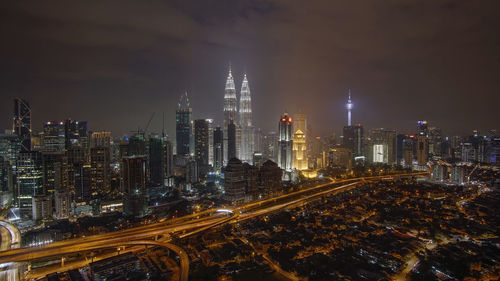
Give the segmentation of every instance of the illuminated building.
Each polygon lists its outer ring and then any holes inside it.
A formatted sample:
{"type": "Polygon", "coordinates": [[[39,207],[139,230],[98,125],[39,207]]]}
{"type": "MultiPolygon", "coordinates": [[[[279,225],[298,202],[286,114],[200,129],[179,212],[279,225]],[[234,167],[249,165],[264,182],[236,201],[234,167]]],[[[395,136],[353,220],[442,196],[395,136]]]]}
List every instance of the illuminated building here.
{"type": "Polygon", "coordinates": [[[57,190],[62,190],[68,189],[68,175],[67,158],[63,152],[42,152],[42,162],[44,189],[45,193],[49,194],[53,194],[57,190]]]}
{"type": "Polygon", "coordinates": [[[428,136],[428,128],[427,121],[425,120],[421,120],[417,121],[417,134],[419,135],[428,136]]]}
{"type": "Polygon", "coordinates": [[[248,202],[257,199],[259,194],[259,188],[258,184],[259,180],[259,168],[255,166],[248,163],[243,163],[243,176],[245,180],[245,201],[248,202]]]}
{"type": "Polygon", "coordinates": [[[396,164],[397,145],[396,144],[396,131],[392,130],[383,129],[382,127],[377,129],[373,129],[370,131],[369,146],[369,150],[368,154],[370,162],[375,163],[381,163],[393,165],[396,164]]]}
{"type": "Polygon", "coordinates": [[[228,157],[231,157],[228,159],[235,158],[236,158],[237,155],[236,150],[236,141],[237,143],[236,134],[236,125],[232,122],[230,122],[227,127],[227,148],[228,152],[227,153],[228,157]]]}
{"type": "Polygon", "coordinates": [[[278,153],[278,166],[282,169],[286,171],[291,171],[293,167],[293,127],[292,118],[288,116],[285,112],[280,119],[279,124],[279,135],[278,144],[279,148],[278,153]]]}
{"type": "Polygon", "coordinates": [[[293,167],[298,170],[303,170],[308,169],[307,153],[306,150],[307,149],[306,144],[306,137],[302,130],[298,129],[294,134],[293,141],[293,167]]]}
{"type": "Polygon", "coordinates": [[[353,126],[344,126],[343,130],[343,134],[342,145],[343,147],[351,149],[352,153],[353,160],[358,161],[364,161],[365,157],[364,150],[364,139],[363,128],[361,124],[357,124],[353,126]]]}
{"type": "Polygon", "coordinates": [[[36,221],[43,219],[48,219],[51,215],[52,217],[52,200],[50,195],[45,195],[41,194],[43,195],[34,195],[32,198],[32,219],[36,221]]]}
{"type": "Polygon", "coordinates": [[[187,162],[185,166],[185,172],[186,182],[189,183],[197,183],[199,180],[199,172],[198,165],[197,161],[194,160],[190,158],[187,162]]]}
{"type": "Polygon", "coordinates": [[[198,175],[201,177],[205,177],[208,172],[209,168],[209,127],[208,122],[204,119],[198,119],[194,121],[194,125],[195,147],[194,156],[198,166],[198,175]]]}
{"type": "MultiPolygon", "coordinates": [[[[223,150],[224,154],[224,164],[230,159],[229,152],[233,152],[228,149],[229,136],[228,132],[228,128],[230,124],[236,124],[237,120],[237,100],[234,81],[231,70],[231,67],[229,67],[229,71],[225,86],[224,105],[224,119],[223,126],[224,146],[223,150]]],[[[236,141],[235,143],[234,152],[236,156],[236,141]]],[[[234,133],[236,139],[236,129],[234,133]]]]}
{"type": "Polygon", "coordinates": [[[307,115],[305,114],[299,113],[294,115],[293,129],[294,133],[294,168],[301,170],[308,169],[309,151],[310,144],[309,143],[309,136],[307,122],[307,115]]]}
{"type": "Polygon", "coordinates": [[[419,134],[417,137],[417,162],[419,166],[424,166],[427,164],[428,160],[428,136],[419,134]]]}
{"type": "Polygon", "coordinates": [[[348,109],[348,119],[347,126],[352,126],[351,121],[351,111],[353,107],[353,104],[351,100],[351,93],[349,88],[349,95],[348,100],[346,106],[347,111],[348,109]]]}
{"type": "Polygon", "coordinates": [[[235,158],[231,158],[228,163],[224,170],[224,187],[225,193],[224,198],[234,204],[242,203],[245,198],[245,191],[246,185],[245,174],[243,164],[239,159],[235,158]]]}
{"type": "Polygon", "coordinates": [[[414,149],[416,141],[416,139],[415,135],[409,135],[408,137],[403,140],[403,161],[402,166],[406,168],[410,168],[413,166],[414,154],[414,149]]]}
{"type": "Polygon", "coordinates": [[[21,146],[21,151],[25,152],[31,150],[31,109],[29,103],[23,99],[19,98],[14,98],[14,107],[13,130],[14,134],[20,138],[21,146]]]}
{"type": "Polygon", "coordinates": [[[43,182],[42,156],[40,152],[31,152],[28,151],[19,153],[17,164],[17,192],[18,190],[17,199],[21,217],[32,217],[33,211],[33,196],[40,195],[44,195],[43,182]]]}
{"type": "Polygon", "coordinates": [[[253,157],[253,164],[257,167],[261,167],[262,165],[264,160],[263,155],[261,152],[254,152],[253,157]]]}
{"type": "Polygon", "coordinates": [[[192,127],[192,111],[187,94],[187,91],[181,96],[176,113],[176,154],[181,156],[185,156],[190,155],[191,151],[192,127]]]}
{"type": "Polygon", "coordinates": [[[207,121],[208,129],[208,165],[212,167],[213,167],[214,163],[214,130],[213,126],[214,120],[212,119],[205,119],[206,123],[207,121]]]}
{"type": "Polygon", "coordinates": [[[13,198],[13,178],[12,167],[9,162],[0,155],[0,208],[10,205],[13,198]]]}
{"type": "Polygon", "coordinates": [[[89,145],[87,121],[77,121],[69,119],[65,121],[65,141],[66,149],[77,146],[88,150],[89,145]]]}
{"type": "Polygon", "coordinates": [[[126,156],[122,158],[122,169],[121,174],[123,185],[123,189],[124,193],[123,198],[123,211],[126,216],[137,217],[142,217],[147,213],[146,188],[146,169],[147,157],[144,155],[135,155],[131,156],[126,156]]]}
{"type": "Polygon", "coordinates": [[[99,198],[102,195],[106,194],[110,192],[110,147],[102,146],[99,146],[90,148],[91,179],[91,194],[93,199],[99,198]]]}
{"type": "Polygon", "coordinates": [[[90,147],[111,147],[112,140],[111,139],[111,132],[108,132],[102,131],[100,132],[96,132],[92,133],[90,147]]]}
{"type": "Polygon", "coordinates": [[[213,134],[214,138],[213,152],[214,158],[214,171],[217,171],[216,172],[220,171],[223,166],[224,154],[223,150],[224,148],[224,142],[223,131],[220,127],[216,127],[213,134]]]}
{"type": "Polygon", "coordinates": [[[71,214],[71,204],[72,202],[71,197],[71,193],[68,189],[64,189],[62,190],[58,190],[54,193],[55,211],[54,216],[59,219],[66,218],[68,218],[71,214]]]}
{"type": "Polygon", "coordinates": [[[239,148],[239,158],[244,162],[251,163],[254,150],[254,128],[252,125],[251,95],[246,73],[243,80],[240,94],[239,115],[239,128],[241,131],[240,143],[239,148]]]}
{"type": "Polygon", "coordinates": [[[75,202],[80,203],[88,203],[92,199],[91,196],[91,165],[87,163],[80,163],[74,165],[74,188],[75,194],[74,198],[75,202]]]}
{"type": "Polygon", "coordinates": [[[43,150],[49,152],[64,151],[66,144],[65,131],[65,127],[63,122],[54,122],[49,121],[44,124],[42,140],[43,140],[43,150]]]}

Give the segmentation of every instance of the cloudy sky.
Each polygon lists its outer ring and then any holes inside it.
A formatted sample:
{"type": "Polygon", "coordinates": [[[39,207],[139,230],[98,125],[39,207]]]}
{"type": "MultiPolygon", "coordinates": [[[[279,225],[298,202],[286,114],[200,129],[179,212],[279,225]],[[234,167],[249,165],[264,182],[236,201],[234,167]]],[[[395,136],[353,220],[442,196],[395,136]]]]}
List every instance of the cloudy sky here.
{"type": "Polygon", "coordinates": [[[371,1],[314,1],[268,0],[240,1],[225,0],[121,1],[5,1],[0,5],[0,128],[10,128],[14,97],[22,97],[31,102],[33,125],[38,131],[44,121],[65,119],[88,120],[91,130],[111,130],[116,137],[140,127],[144,127],[152,113],[156,113],[150,127],[152,131],[161,131],[163,113],[168,134],[174,136],[175,108],[181,93],[188,90],[195,118],[214,118],[221,124],[225,82],[229,61],[232,65],[238,92],[244,71],[248,74],[253,100],[254,124],[265,131],[276,130],[278,117],[285,111],[307,113],[315,136],[339,132],[346,122],[345,101],[350,87],[354,102],[353,121],[363,123],[368,128],[383,127],[411,133],[417,120],[424,119],[450,133],[467,133],[474,129],[500,129],[499,115],[500,95],[500,1],[411,1],[405,0],[371,1]]]}

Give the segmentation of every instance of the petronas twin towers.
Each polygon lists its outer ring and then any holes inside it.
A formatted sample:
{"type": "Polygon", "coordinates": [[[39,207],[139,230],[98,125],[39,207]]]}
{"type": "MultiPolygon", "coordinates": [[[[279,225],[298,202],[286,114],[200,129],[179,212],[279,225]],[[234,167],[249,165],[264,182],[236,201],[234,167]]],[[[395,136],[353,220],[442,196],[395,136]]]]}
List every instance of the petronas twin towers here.
{"type": "Polygon", "coordinates": [[[224,99],[224,162],[226,163],[231,157],[236,157],[245,162],[251,163],[252,161],[254,150],[254,128],[252,124],[251,93],[248,81],[245,73],[243,80],[240,93],[239,112],[239,117],[238,115],[237,100],[234,80],[231,71],[231,67],[229,67],[229,71],[226,83],[224,99]],[[234,149],[230,149],[233,145],[234,149]]]}

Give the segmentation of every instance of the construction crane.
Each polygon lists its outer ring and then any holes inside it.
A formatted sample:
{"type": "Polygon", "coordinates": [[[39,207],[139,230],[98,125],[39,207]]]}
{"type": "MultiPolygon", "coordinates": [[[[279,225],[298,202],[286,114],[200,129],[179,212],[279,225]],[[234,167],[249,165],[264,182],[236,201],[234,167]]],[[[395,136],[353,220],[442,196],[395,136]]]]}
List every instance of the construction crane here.
{"type": "Polygon", "coordinates": [[[153,112],[148,122],[147,123],[147,124],[144,129],[145,130],[141,130],[139,126],[138,129],[138,134],[142,134],[145,139],[146,135],[146,134],[149,127],[153,118],[154,118],[155,112],[153,112]]]}

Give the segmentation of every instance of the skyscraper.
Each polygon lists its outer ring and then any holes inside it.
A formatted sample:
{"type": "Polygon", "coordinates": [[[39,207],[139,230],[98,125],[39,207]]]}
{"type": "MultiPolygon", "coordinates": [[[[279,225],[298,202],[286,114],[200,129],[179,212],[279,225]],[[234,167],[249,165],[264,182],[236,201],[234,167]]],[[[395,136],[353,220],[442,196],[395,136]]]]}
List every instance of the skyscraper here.
{"type": "Polygon", "coordinates": [[[82,148],[88,149],[88,142],[89,144],[88,136],[88,132],[87,121],[79,121],[68,119],[65,123],[65,138],[66,149],[77,146],[82,148]]]}
{"type": "Polygon", "coordinates": [[[206,123],[207,121],[208,129],[208,165],[213,167],[214,163],[214,132],[213,123],[214,123],[213,119],[205,119],[206,123]]]}
{"type": "Polygon", "coordinates": [[[235,158],[237,157],[236,148],[236,126],[233,121],[228,124],[227,131],[227,136],[228,134],[227,141],[227,148],[228,152],[227,153],[227,157],[229,157],[229,159],[235,158]]]}
{"type": "Polygon", "coordinates": [[[53,152],[60,151],[64,151],[66,146],[65,127],[64,122],[59,122],[49,121],[44,124],[42,140],[43,140],[43,150],[46,151],[53,152]]]}
{"type": "MultiPolygon", "coordinates": [[[[229,155],[228,142],[229,133],[228,135],[228,127],[230,123],[236,124],[237,120],[237,100],[236,96],[235,85],[231,70],[230,66],[228,76],[226,82],[224,100],[224,114],[223,131],[223,135],[225,139],[223,151],[224,151],[224,164],[230,159],[229,155]]],[[[236,137],[236,130],[235,132],[235,139],[236,137]]]]}
{"type": "Polygon", "coordinates": [[[32,151],[33,152],[26,151],[19,153],[17,164],[17,181],[18,191],[17,198],[21,216],[26,217],[31,217],[33,213],[33,196],[44,195],[43,180],[42,155],[40,152],[32,151]]]}
{"type": "Polygon", "coordinates": [[[209,157],[209,129],[208,122],[204,119],[198,119],[194,121],[195,133],[195,159],[197,163],[199,176],[204,177],[208,171],[209,157]]]}
{"type": "Polygon", "coordinates": [[[241,132],[240,145],[240,153],[239,158],[244,162],[251,163],[253,155],[254,149],[254,128],[252,125],[251,95],[249,86],[246,74],[245,73],[242,85],[240,95],[239,118],[239,124],[241,132]]]}
{"type": "Polygon", "coordinates": [[[121,159],[123,169],[121,174],[122,178],[124,195],[123,208],[124,214],[128,216],[141,217],[145,215],[147,211],[146,190],[146,166],[147,158],[143,155],[135,155],[131,156],[126,156],[121,159]]]}
{"type": "Polygon", "coordinates": [[[278,141],[279,145],[278,156],[278,164],[280,168],[286,171],[291,171],[293,167],[293,156],[292,158],[293,150],[293,132],[292,126],[293,128],[292,118],[287,115],[289,114],[284,113],[279,122],[279,137],[278,141]]]}
{"type": "Polygon", "coordinates": [[[186,156],[191,153],[190,148],[190,141],[192,137],[192,123],[191,125],[192,117],[192,111],[187,94],[187,91],[181,96],[176,113],[176,141],[177,155],[181,155],[186,156]]]}
{"type": "Polygon", "coordinates": [[[31,151],[31,109],[29,103],[23,99],[19,98],[14,98],[14,110],[13,127],[13,131],[21,140],[21,151],[31,151]]]}
{"type": "Polygon", "coordinates": [[[214,143],[213,147],[214,153],[213,151],[214,159],[214,171],[217,172],[223,167],[224,151],[223,153],[224,146],[224,142],[223,131],[220,127],[216,127],[213,134],[214,138],[214,143]]]}
{"type": "Polygon", "coordinates": [[[307,118],[306,114],[299,113],[294,115],[293,129],[294,133],[293,148],[294,152],[294,162],[293,167],[299,170],[303,170],[308,168],[308,143],[307,122],[307,118]]]}
{"type": "Polygon", "coordinates": [[[174,174],[174,170],[173,151],[173,147],[172,143],[168,140],[167,140],[165,141],[164,142],[164,178],[169,178],[173,176],[174,174]]]}
{"type": "Polygon", "coordinates": [[[351,149],[353,160],[358,161],[363,161],[365,156],[364,153],[364,134],[363,127],[361,124],[357,124],[353,126],[344,126],[343,130],[343,134],[342,145],[343,147],[351,149]]]}
{"type": "Polygon", "coordinates": [[[153,136],[148,139],[149,146],[148,144],[149,156],[148,155],[149,160],[148,163],[149,179],[150,183],[156,186],[163,185],[164,181],[164,150],[163,152],[164,146],[163,141],[161,137],[153,136]]]}

